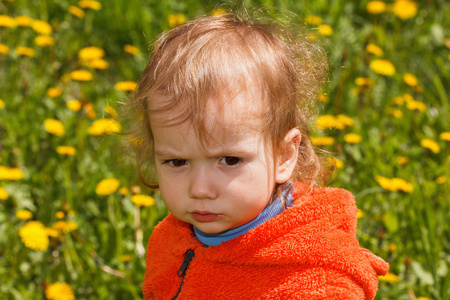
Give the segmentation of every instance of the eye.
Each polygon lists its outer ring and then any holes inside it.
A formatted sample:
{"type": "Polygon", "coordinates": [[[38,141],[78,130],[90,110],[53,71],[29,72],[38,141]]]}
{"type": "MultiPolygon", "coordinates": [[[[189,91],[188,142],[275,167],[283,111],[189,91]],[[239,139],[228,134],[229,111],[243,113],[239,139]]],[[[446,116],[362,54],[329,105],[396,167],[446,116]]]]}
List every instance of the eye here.
{"type": "Polygon", "coordinates": [[[225,164],[231,166],[238,164],[241,160],[240,158],[236,157],[223,157],[222,159],[221,157],[220,163],[225,164]]]}
{"type": "Polygon", "coordinates": [[[169,164],[175,167],[180,167],[187,164],[187,160],[181,159],[171,159],[173,160],[168,160],[163,163],[165,163],[169,164]]]}

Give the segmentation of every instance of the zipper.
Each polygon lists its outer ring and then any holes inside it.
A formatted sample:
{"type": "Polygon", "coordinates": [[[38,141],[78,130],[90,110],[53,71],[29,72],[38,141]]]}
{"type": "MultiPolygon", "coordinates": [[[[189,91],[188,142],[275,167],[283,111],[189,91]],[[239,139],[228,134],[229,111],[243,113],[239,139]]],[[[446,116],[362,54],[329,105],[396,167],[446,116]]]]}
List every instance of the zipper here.
{"type": "Polygon", "coordinates": [[[195,255],[195,253],[193,249],[189,249],[185,254],[185,256],[183,262],[180,267],[177,273],[178,277],[181,277],[182,279],[177,294],[171,299],[173,300],[177,299],[181,291],[184,281],[186,273],[187,268],[188,268],[190,263],[194,257],[195,255]]]}

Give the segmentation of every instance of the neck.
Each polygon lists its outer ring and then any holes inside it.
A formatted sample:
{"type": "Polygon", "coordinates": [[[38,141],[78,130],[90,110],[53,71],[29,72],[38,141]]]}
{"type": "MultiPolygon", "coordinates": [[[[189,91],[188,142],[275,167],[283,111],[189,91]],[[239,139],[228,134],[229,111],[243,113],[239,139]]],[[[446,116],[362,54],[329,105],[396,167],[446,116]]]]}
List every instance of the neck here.
{"type": "Polygon", "coordinates": [[[255,228],[259,225],[276,216],[280,214],[288,207],[292,206],[292,193],[291,184],[282,192],[283,196],[284,202],[279,195],[277,199],[264,209],[257,217],[250,221],[238,227],[231,229],[218,233],[205,233],[201,231],[194,226],[194,232],[199,241],[206,246],[216,246],[223,242],[225,242],[238,236],[242,235],[246,233],[250,230],[255,228]]]}

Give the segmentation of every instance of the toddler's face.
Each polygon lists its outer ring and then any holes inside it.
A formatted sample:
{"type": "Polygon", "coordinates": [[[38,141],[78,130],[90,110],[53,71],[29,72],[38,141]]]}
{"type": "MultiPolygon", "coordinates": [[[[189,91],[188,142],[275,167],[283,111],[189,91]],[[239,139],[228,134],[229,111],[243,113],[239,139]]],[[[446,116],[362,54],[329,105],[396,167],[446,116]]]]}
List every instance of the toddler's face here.
{"type": "MultiPolygon", "coordinates": [[[[274,169],[273,156],[260,132],[255,127],[257,120],[248,119],[240,116],[245,108],[246,93],[241,93],[234,98],[231,105],[224,105],[225,110],[220,129],[215,126],[216,119],[210,121],[211,134],[217,142],[211,142],[205,150],[189,122],[173,126],[164,126],[170,117],[169,113],[161,113],[151,117],[151,125],[154,142],[156,168],[161,195],[164,202],[171,213],[177,218],[193,225],[203,232],[210,233],[217,233],[243,225],[253,219],[266,207],[273,193],[277,175],[274,169]]],[[[158,97],[154,97],[153,101],[158,102],[158,97]]],[[[214,115],[214,108],[210,113],[214,115]]]]}

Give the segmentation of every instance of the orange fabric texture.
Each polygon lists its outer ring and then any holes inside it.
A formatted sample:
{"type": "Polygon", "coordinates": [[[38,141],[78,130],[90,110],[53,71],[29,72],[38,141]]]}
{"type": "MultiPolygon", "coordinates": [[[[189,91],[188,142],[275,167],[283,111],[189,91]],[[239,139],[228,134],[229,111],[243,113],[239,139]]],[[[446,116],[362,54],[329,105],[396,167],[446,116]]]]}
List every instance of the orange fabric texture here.
{"type": "Polygon", "coordinates": [[[143,287],[144,299],[171,299],[179,292],[178,299],[348,299],[374,299],[378,285],[377,275],[385,275],[390,265],[366,249],[360,248],[356,236],[356,207],[353,195],[344,189],[328,188],[317,188],[310,191],[302,184],[296,182],[293,197],[295,205],[243,235],[209,248],[202,245],[194,235],[191,225],[178,220],[170,214],[156,226],[148,244],[147,265],[143,287]],[[195,254],[187,269],[185,279],[176,275],[184,259],[185,253],[190,249],[194,250],[195,254]]]}

